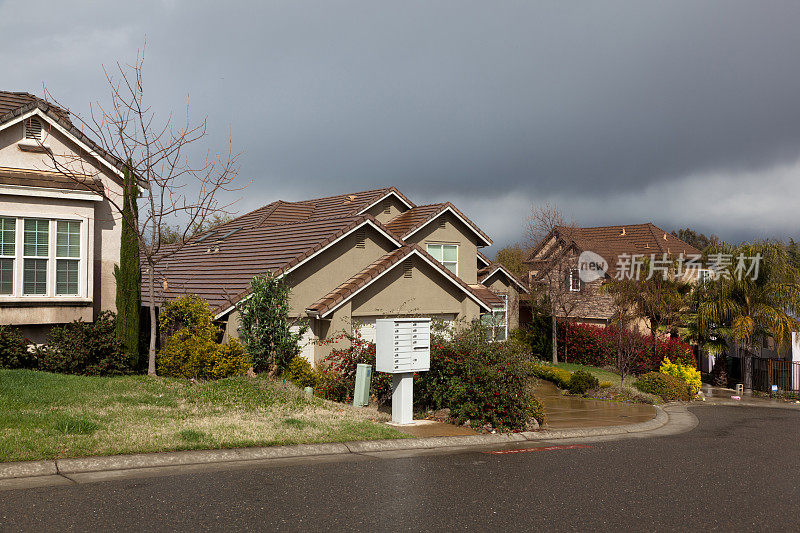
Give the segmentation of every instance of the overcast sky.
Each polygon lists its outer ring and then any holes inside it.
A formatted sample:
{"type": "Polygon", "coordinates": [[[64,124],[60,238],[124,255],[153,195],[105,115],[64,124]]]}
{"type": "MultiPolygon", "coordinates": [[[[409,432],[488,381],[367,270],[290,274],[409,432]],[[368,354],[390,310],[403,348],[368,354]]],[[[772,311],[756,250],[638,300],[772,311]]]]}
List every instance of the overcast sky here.
{"type": "Polygon", "coordinates": [[[241,181],[252,181],[238,207],[242,213],[279,198],[290,200],[396,185],[417,204],[451,200],[503,245],[518,240],[531,204],[555,203],[581,225],[627,224],[649,221],[669,230],[687,226],[731,240],[759,237],[800,237],[800,2],[738,1],[601,2],[343,1],[139,1],[135,2],[0,0],[0,88],[41,94],[43,85],[71,110],[86,114],[89,102],[109,100],[101,65],[132,60],[146,37],[145,92],[157,109],[182,111],[188,93],[195,118],[209,117],[210,147],[221,146],[230,128],[235,149],[241,151],[241,181]]]}

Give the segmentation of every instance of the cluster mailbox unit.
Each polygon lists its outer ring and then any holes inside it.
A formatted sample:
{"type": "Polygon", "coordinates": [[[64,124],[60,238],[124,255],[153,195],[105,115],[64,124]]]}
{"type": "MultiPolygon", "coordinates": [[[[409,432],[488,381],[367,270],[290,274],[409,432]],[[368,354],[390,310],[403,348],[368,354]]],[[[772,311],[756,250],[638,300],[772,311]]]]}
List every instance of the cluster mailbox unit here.
{"type": "Polygon", "coordinates": [[[393,422],[403,424],[413,423],[413,372],[428,371],[430,367],[430,318],[398,318],[396,319],[376,319],[376,370],[393,374],[392,395],[392,404],[393,422]]]}

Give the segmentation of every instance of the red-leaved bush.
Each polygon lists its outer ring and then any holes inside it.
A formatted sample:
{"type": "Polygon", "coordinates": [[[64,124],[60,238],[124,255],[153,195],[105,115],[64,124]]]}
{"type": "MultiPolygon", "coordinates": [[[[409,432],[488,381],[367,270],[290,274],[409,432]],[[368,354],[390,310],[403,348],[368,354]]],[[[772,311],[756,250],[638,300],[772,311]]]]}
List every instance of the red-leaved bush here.
{"type": "MultiPolygon", "coordinates": [[[[565,323],[559,326],[559,357],[565,362],[602,367],[613,365],[618,343],[618,329],[614,325],[605,327],[585,324],[565,323]]],[[[678,339],[657,339],[655,354],[652,349],[652,340],[650,336],[633,331],[626,330],[623,334],[631,339],[636,347],[632,372],[637,375],[652,371],[658,371],[662,360],[666,357],[675,362],[696,366],[696,360],[690,345],[678,339]]]]}

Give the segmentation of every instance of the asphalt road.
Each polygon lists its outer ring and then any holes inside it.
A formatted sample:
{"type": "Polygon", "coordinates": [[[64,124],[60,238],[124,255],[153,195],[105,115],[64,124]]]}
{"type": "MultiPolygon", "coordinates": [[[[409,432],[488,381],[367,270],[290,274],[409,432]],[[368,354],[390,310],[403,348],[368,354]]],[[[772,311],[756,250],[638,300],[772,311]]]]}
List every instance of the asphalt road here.
{"type": "MultiPolygon", "coordinates": [[[[673,436],[583,443],[584,447],[493,454],[475,450],[445,453],[415,452],[384,457],[356,456],[252,468],[203,471],[164,476],[0,492],[0,530],[94,530],[160,531],[169,530],[288,530],[292,531],[483,530],[629,531],[720,530],[800,531],[800,412],[776,409],[702,406],[691,409],[701,423],[690,432],[673,436]]],[[[528,449],[538,445],[523,443],[516,447],[528,449]]]]}

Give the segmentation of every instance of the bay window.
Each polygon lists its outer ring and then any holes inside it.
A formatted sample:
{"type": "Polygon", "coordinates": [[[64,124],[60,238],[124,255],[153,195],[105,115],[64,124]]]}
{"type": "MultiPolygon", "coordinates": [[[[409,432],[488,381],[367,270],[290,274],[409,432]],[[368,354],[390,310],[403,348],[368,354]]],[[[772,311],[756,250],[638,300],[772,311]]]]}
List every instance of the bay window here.
{"type": "Polygon", "coordinates": [[[53,219],[0,216],[0,297],[40,298],[45,297],[72,297],[85,296],[87,290],[88,248],[87,244],[88,235],[87,222],[82,220],[59,220],[53,219]]]}

